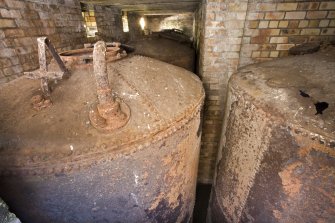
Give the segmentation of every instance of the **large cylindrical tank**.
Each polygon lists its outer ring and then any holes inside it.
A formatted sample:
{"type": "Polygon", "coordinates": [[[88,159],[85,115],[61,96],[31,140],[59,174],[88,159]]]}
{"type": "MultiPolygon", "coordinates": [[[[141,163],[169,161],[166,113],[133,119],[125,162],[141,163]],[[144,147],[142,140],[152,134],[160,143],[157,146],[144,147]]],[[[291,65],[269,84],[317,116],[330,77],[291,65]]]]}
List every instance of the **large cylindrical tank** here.
{"type": "Polygon", "coordinates": [[[284,58],[243,68],[230,78],[221,151],[218,161],[215,181],[212,191],[208,216],[208,222],[218,223],[225,222],[255,222],[259,223],[284,222],[304,223],[309,222],[335,222],[335,82],[335,49],[331,47],[316,54],[284,58]]]}
{"type": "Polygon", "coordinates": [[[73,66],[70,78],[52,84],[52,105],[39,111],[33,110],[31,104],[31,98],[39,88],[39,81],[20,78],[0,87],[0,195],[6,202],[14,213],[24,222],[45,223],[84,222],[189,222],[193,212],[201,131],[200,124],[200,112],[204,98],[204,92],[200,80],[192,73],[178,67],[146,57],[135,56],[107,64],[108,72],[113,94],[122,100],[130,109],[130,119],[125,126],[110,132],[101,132],[90,124],[89,114],[91,107],[97,100],[96,86],[92,65],[73,66]]]}

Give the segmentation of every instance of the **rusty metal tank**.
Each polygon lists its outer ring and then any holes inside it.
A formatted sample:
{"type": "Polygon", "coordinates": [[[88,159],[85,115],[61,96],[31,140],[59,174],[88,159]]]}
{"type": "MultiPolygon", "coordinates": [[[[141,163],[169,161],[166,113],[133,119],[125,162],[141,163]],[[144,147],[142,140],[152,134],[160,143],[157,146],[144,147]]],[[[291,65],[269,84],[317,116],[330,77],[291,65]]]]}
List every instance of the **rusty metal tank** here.
{"type": "Polygon", "coordinates": [[[0,87],[0,195],[22,222],[55,222],[60,223],[73,222],[190,222],[194,204],[201,129],[200,124],[200,112],[204,98],[204,92],[200,80],[192,73],[178,67],[146,57],[134,56],[106,64],[109,82],[113,92],[113,97],[117,97],[122,109],[127,108],[127,118],[121,127],[107,130],[92,125],[92,108],[98,100],[96,86],[92,64],[71,67],[71,77],[50,84],[52,105],[40,110],[32,109],[31,98],[40,91],[39,81],[22,77],[0,87]]]}
{"type": "Polygon", "coordinates": [[[330,47],[317,53],[301,56],[289,57],[246,67],[232,76],[229,83],[228,100],[225,118],[225,123],[215,179],[212,190],[207,222],[255,222],[259,223],[286,222],[302,223],[309,222],[335,222],[335,82],[335,47],[330,47]]]}

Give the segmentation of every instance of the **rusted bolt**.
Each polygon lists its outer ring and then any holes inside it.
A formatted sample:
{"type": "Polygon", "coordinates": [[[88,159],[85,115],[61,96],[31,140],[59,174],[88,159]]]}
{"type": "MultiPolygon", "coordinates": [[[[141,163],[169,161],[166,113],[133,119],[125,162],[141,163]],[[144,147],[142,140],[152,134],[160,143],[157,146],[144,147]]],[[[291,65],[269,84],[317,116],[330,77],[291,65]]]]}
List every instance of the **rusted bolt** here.
{"type": "Polygon", "coordinates": [[[97,89],[98,103],[93,105],[89,115],[92,125],[96,128],[102,130],[109,131],[117,129],[125,125],[128,121],[130,117],[130,110],[128,106],[118,98],[114,98],[112,94],[112,90],[109,84],[107,69],[106,52],[106,43],[102,41],[98,41],[94,46],[93,55],[93,64],[95,79],[96,79],[97,89]]]}

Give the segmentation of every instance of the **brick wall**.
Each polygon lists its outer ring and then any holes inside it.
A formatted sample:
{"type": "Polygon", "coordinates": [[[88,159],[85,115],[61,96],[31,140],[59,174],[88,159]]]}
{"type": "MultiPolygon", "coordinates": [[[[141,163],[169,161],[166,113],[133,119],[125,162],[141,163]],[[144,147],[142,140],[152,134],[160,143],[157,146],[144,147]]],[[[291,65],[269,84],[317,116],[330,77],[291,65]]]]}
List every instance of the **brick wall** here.
{"type": "Polygon", "coordinates": [[[248,0],[230,0],[222,1],[208,0],[201,5],[204,21],[203,28],[200,35],[200,41],[199,75],[203,82],[206,93],[202,137],[202,146],[200,154],[199,171],[199,181],[205,183],[210,183],[213,177],[218,149],[220,142],[222,123],[224,112],[225,99],[228,80],[231,74],[235,72],[238,66],[243,33],[248,0]]]}
{"type": "Polygon", "coordinates": [[[172,28],[183,30],[185,34],[192,38],[193,34],[193,22],[194,16],[193,18],[193,13],[183,13],[185,14],[180,14],[167,17],[163,19],[160,23],[160,30],[165,29],[174,29],[172,28]]]}
{"type": "Polygon", "coordinates": [[[11,0],[0,0],[0,83],[7,82],[23,74],[22,72],[38,68],[37,44],[36,37],[47,35],[58,50],[65,50],[82,47],[85,40],[86,33],[83,24],[83,20],[80,7],[79,2],[74,0],[46,0],[42,1],[32,0],[21,1],[11,0]]]}
{"type": "Polygon", "coordinates": [[[157,32],[161,31],[160,28],[160,24],[163,19],[167,17],[168,16],[162,15],[153,15],[151,16],[146,16],[147,29],[148,29],[152,32],[157,32]]]}
{"type": "Polygon", "coordinates": [[[159,15],[153,16],[146,16],[146,20],[147,26],[146,26],[150,31],[154,32],[158,32],[164,29],[179,29],[184,31],[184,33],[190,37],[193,37],[193,28],[194,14],[192,13],[183,13],[181,14],[173,15],[169,16],[163,15],[157,16],[159,15]]]}
{"type": "Polygon", "coordinates": [[[202,80],[206,91],[202,140],[199,168],[199,182],[212,182],[216,162],[221,141],[225,139],[221,134],[222,124],[226,100],[226,91],[229,78],[239,67],[288,55],[288,49],[297,44],[314,41],[329,41],[335,39],[335,1],[272,0],[204,0],[196,16],[199,27],[200,33],[196,35],[199,54],[199,64],[198,73],[202,80]]]}
{"type": "Polygon", "coordinates": [[[143,31],[142,31],[139,23],[141,16],[139,14],[135,13],[133,13],[129,12],[127,16],[128,18],[129,36],[130,40],[135,40],[143,37],[143,31]]]}
{"type": "Polygon", "coordinates": [[[335,32],[335,1],[273,1],[264,2],[260,1],[250,1],[248,5],[248,11],[245,26],[241,55],[240,66],[273,59],[274,58],[288,56],[288,49],[298,44],[317,41],[322,42],[334,40],[335,32]]]}
{"type": "Polygon", "coordinates": [[[98,31],[98,35],[103,39],[106,41],[119,41],[124,42],[125,40],[125,35],[123,31],[122,17],[122,13],[120,9],[114,7],[102,6],[95,6],[95,15],[97,23],[98,31]]]}

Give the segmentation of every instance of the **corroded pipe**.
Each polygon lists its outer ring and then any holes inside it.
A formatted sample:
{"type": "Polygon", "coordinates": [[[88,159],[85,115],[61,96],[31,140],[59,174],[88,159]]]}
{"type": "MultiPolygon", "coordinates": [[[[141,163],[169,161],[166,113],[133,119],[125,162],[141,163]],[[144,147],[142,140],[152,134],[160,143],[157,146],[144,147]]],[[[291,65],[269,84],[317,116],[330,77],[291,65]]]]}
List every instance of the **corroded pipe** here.
{"type": "Polygon", "coordinates": [[[45,42],[47,38],[48,37],[39,37],[41,38],[37,38],[38,46],[39,64],[40,69],[41,73],[45,76],[41,77],[41,88],[43,93],[43,97],[49,99],[50,97],[50,90],[49,88],[47,75],[48,69],[47,65],[46,56],[45,42]]]}
{"type": "Polygon", "coordinates": [[[123,126],[128,122],[130,114],[130,109],[126,104],[121,101],[114,98],[112,94],[112,90],[109,84],[107,69],[106,52],[106,43],[102,41],[98,41],[94,46],[93,55],[93,65],[97,88],[98,104],[93,107],[90,113],[90,119],[93,126],[99,129],[106,130],[113,130],[119,128],[123,126]]]}
{"type": "Polygon", "coordinates": [[[109,84],[107,71],[106,56],[106,46],[105,42],[101,41],[99,41],[95,44],[93,52],[93,58],[94,64],[93,62],[94,73],[96,81],[97,87],[97,93],[99,101],[100,104],[113,103],[114,101],[112,94],[112,90],[109,84]]]}

